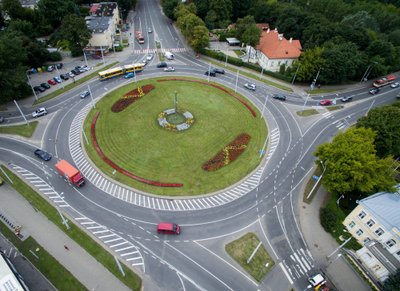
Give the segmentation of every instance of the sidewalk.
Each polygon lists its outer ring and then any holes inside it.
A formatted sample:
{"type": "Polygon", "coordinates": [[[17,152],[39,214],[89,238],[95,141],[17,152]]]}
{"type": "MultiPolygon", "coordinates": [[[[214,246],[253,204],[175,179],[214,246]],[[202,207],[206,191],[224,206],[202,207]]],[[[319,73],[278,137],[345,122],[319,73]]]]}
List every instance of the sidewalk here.
{"type": "Polygon", "coordinates": [[[319,222],[319,211],[324,202],[328,194],[321,186],[319,189],[310,205],[307,204],[301,201],[299,215],[300,226],[308,247],[317,263],[316,268],[321,269],[327,274],[330,281],[334,284],[337,289],[342,291],[353,290],[362,291],[371,289],[365,281],[354,269],[343,256],[338,256],[339,252],[337,252],[328,259],[327,256],[333,253],[339,246],[337,242],[323,229],[319,222]]]}
{"type": "MultiPolygon", "coordinates": [[[[113,290],[130,290],[126,286],[69,237],[39,212],[36,212],[32,206],[18,193],[6,183],[1,187],[0,204],[0,210],[4,210],[13,216],[12,219],[18,222],[23,227],[23,231],[29,233],[38,243],[67,269],[84,285],[90,290],[94,290],[98,291],[102,290],[106,291],[113,290]],[[69,250],[64,249],[65,244],[69,250]]],[[[40,250],[38,254],[40,257],[40,250]]]]}

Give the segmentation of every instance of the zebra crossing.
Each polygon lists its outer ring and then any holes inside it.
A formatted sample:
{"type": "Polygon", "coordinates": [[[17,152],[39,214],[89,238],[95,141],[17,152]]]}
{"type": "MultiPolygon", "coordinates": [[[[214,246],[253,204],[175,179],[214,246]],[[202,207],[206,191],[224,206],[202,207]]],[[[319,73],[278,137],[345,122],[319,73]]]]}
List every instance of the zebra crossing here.
{"type": "Polygon", "coordinates": [[[346,124],[341,120],[337,120],[335,121],[331,124],[336,126],[336,128],[338,128],[340,130],[345,128],[346,126],[346,124]]]}
{"type": "Polygon", "coordinates": [[[163,53],[168,51],[169,52],[185,52],[187,51],[186,48],[174,48],[160,49],[154,48],[156,49],[139,49],[133,50],[133,53],[136,54],[140,54],[157,53],[163,53]]]}
{"type": "Polygon", "coordinates": [[[270,145],[269,152],[267,156],[267,160],[269,160],[274,153],[279,143],[280,137],[280,133],[279,128],[274,128],[276,129],[271,130],[270,135],[270,145]]]}
{"type": "MultiPolygon", "coordinates": [[[[81,143],[81,137],[83,122],[92,105],[88,104],[75,117],[71,125],[69,132],[69,148],[74,162],[85,178],[102,191],[116,198],[135,205],[156,210],[173,211],[187,211],[200,210],[212,208],[227,204],[245,195],[254,189],[259,185],[263,173],[264,167],[259,168],[240,183],[229,189],[212,196],[187,199],[183,199],[165,198],[150,196],[140,193],[115,183],[94,168],[86,158],[82,150],[81,143]]],[[[274,142],[279,137],[279,133],[274,133],[274,142]]],[[[274,143],[275,148],[278,145],[274,143]]]]}
{"type": "Polygon", "coordinates": [[[83,215],[73,208],[64,200],[63,193],[59,194],[48,184],[42,179],[33,173],[15,164],[10,164],[13,170],[21,176],[40,192],[55,204],[55,206],[63,209],[78,223],[114,252],[116,253],[124,260],[132,266],[142,267],[144,271],[144,260],[138,248],[129,241],[115,233],[106,227],[98,223],[83,215]]]}
{"type": "Polygon", "coordinates": [[[282,266],[280,266],[286,270],[285,274],[286,272],[287,276],[289,276],[292,281],[295,281],[301,278],[304,278],[305,275],[308,275],[311,270],[315,267],[313,262],[314,260],[309,250],[305,250],[302,248],[298,249],[288,257],[281,262],[282,266]]]}

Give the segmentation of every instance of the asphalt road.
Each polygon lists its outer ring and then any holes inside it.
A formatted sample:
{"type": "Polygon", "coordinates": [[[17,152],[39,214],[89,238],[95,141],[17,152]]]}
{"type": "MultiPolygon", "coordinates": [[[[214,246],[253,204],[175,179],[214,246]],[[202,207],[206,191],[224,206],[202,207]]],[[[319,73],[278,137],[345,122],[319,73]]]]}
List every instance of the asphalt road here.
{"type": "MultiPolygon", "coordinates": [[[[227,74],[210,79],[230,87],[247,96],[263,113],[269,127],[268,151],[257,170],[230,189],[223,190],[211,197],[202,197],[194,199],[167,199],[144,194],[109,181],[86,161],[81,146],[85,141],[81,134],[82,120],[92,105],[91,97],[81,100],[78,96],[87,83],[45,103],[50,115],[41,118],[41,125],[38,130],[42,133],[41,147],[55,156],[50,162],[45,163],[32,156],[36,145],[5,137],[0,137],[0,158],[29,182],[32,176],[40,178],[41,182],[33,185],[40,193],[48,196],[53,202],[101,240],[113,252],[122,258],[140,273],[145,273],[162,290],[288,290],[292,288],[303,291],[307,286],[306,278],[317,270],[317,265],[309,250],[300,230],[298,220],[300,189],[315,160],[312,154],[318,145],[328,141],[340,131],[347,128],[372,107],[392,102],[397,92],[386,88],[377,96],[369,96],[368,87],[345,93],[354,97],[343,109],[317,115],[305,122],[294,113],[304,107],[325,110],[318,106],[318,99],[289,94],[285,103],[271,98],[272,94],[282,92],[257,81],[257,90],[253,92],[242,87],[249,79],[227,70],[227,74]],[[277,264],[269,275],[260,283],[256,282],[230,258],[224,250],[224,245],[250,231],[255,232],[277,264]],[[59,158],[75,162],[89,182],[83,188],[77,189],[66,183],[54,170],[54,164],[59,158]],[[173,221],[180,224],[183,230],[180,236],[158,235],[155,230],[158,221],[173,221]]],[[[185,50],[180,37],[162,14],[156,0],[141,1],[132,22],[133,30],[147,31],[147,27],[152,27],[154,33],[147,33],[145,45],[139,45],[133,38],[131,44],[132,54],[126,56],[122,63],[138,62],[144,59],[148,51],[155,48],[155,41],[159,41],[162,48],[174,51],[176,58],[170,64],[176,67],[176,72],[167,74],[174,76],[192,76],[208,80],[204,73],[210,65],[195,58],[191,52],[185,50]]],[[[95,79],[88,82],[94,98],[99,99],[118,86],[135,81],[116,78],[102,83],[95,79]]],[[[137,75],[138,80],[167,75],[155,66],[158,60],[154,58],[143,72],[137,75]]],[[[15,115],[10,122],[18,122],[23,120],[15,115]]]]}

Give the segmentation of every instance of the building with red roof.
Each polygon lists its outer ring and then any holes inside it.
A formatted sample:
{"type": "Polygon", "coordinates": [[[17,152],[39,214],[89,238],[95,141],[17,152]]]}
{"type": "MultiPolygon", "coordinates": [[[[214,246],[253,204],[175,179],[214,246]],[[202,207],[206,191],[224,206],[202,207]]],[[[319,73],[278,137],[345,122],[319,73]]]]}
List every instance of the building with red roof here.
{"type": "Polygon", "coordinates": [[[283,35],[284,34],[279,34],[277,29],[272,30],[268,29],[262,31],[259,44],[256,48],[248,47],[247,50],[250,55],[249,61],[251,62],[258,63],[265,70],[276,72],[280,70],[281,65],[285,65],[286,67],[290,67],[293,63],[293,62],[297,60],[301,54],[302,47],[299,40],[293,40],[291,37],[288,41],[283,35]]]}

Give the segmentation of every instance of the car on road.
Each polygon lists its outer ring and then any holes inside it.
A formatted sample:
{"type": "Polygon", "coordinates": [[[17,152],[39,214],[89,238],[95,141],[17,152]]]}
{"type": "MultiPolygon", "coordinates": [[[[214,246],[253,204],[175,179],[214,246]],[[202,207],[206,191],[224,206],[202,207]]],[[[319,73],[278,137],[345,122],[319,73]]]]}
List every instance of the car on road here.
{"type": "Polygon", "coordinates": [[[35,92],[44,92],[46,89],[40,86],[34,86],[33,88],[35,92]]]}
{"type": "Polygon", "coordinates": [[[53,78],[54,80],[55,81],[58,83],[62,83],[62,79],[58,76],[56,76],[53,78]]]}
{"type": "Polygon", "coordinates": [[[149,54],[146,56],[146,60],[148,61],[151,61],[153,58],[153,54],[149,54]]]}
{"type": "Polygon", "coordinates": [[[127,74],[123,77],[126,79],[133,78],[135,75],[135,73],[131,72],[127,74]]]}
{"type": "Polygon", "coordinates": [[[52,85],[56,85],[57,83],[55,80],[51,79],[50,79],[46,82],[48,82],[48,84],[52,85]]]}
{"type": "Polygon", "coordinates": [[[160,234],[172,234],[179,235],[181,231],[181,229],[179,225],[174,223],[164,222],[160,222],[157,226],[157,232],[160,234]]]}
{"type": "Polygon", "coordinates": [[[369,93],[373,95],[377,94],[381,91],[380,90],[379,88],[373,88],[369,90],[369,93]]]}
{"type": "Polygon", "coordinates": [[[216,72],[213,70],[209,71],[207,71],[206,70],[205,75],[209,76],[216,77],[216,72]]]}
{"type": "Polygon", "coordinates": [[[79,95],[81,99],[83,99],[90,95],[90,92],[86,90],[84,91],[79,95]]]}
{"type": "Polygon", "coordinates": [[[352,96],[345,96],[340,99],[342,102],[348,102],[352,100],[352,96]]]}
{"type": "Polygon", "coordinates": [[[400,85],[400,83],[398,82],[396,82],[392,84],[389,86],[392,88],[398,88],[400,85]]]}
{"type": "Polygon", "coordinates": [[[175,71],[175,67],[170,66],[166,68],[164,68],[164,72],[174,72],[175,71]]]}
{"type": "Polygon", "coordinates": [[[396,99],[400,99],[400,92],[398,95],[397,93],[396,99]]]}
{"type": "Polygon", "coordinates": [[[148,33],[152,33],[152,28],[150,26],[148,29],[148,33]]]}
{"type": "Polygon", "coordinates": [[[42,107],[37,109],[32,113],[32,117],[34,118],[42,116],[47,114],[48,113],[45,107],[42,107]]]}
{"type": "Polygon", "coordinates": [[[46,89],[50,89],[52,87],[47,83],[41,83],[40,86],[46,89]]]}
{"type": "Polygon", "coordinates": [[[245,82],[244,87],[250,90],[255,91],[256,89],[256,85],[253,83],[246,83],[245,82]]]}
{"type": "Polygon", "coordinates": [[[49,161],[52,157],[50,154],[45,151],[44,151],[40,149],[36,149],[34,152],[35,155],[39,158],[45,161],[49,161]]]}
{"type": "Polygon", "coordinates": [[[161,62],[157,64],[157,68],[163,68],[168,67],[167,63],[165,62],[161,62]]]}
{"type": "Polygon", "coordinates": [[[319,103],[321,106],[327,106],[332,104],[331,100],[326,99],[324,100],[320,100],[319,103]]]}
{"type": "Polygon", "coordinates": [[[271,97],[278,100],[284,101],[286,100],[286,96],[282,94],[275,94],[271,97]]]}
{"type": "Polygon", "coordinates": [[[0,123],[3,123],[5,120],[6,119],[2,116],[0,116],[0,123]]]}
{"type": "Polygon", "coordinates": [[[225,73],[224,69],[219,68],[215,68],[213,69],[214,71],[215,72],[219,74],[225,74],[225,73]]]}

